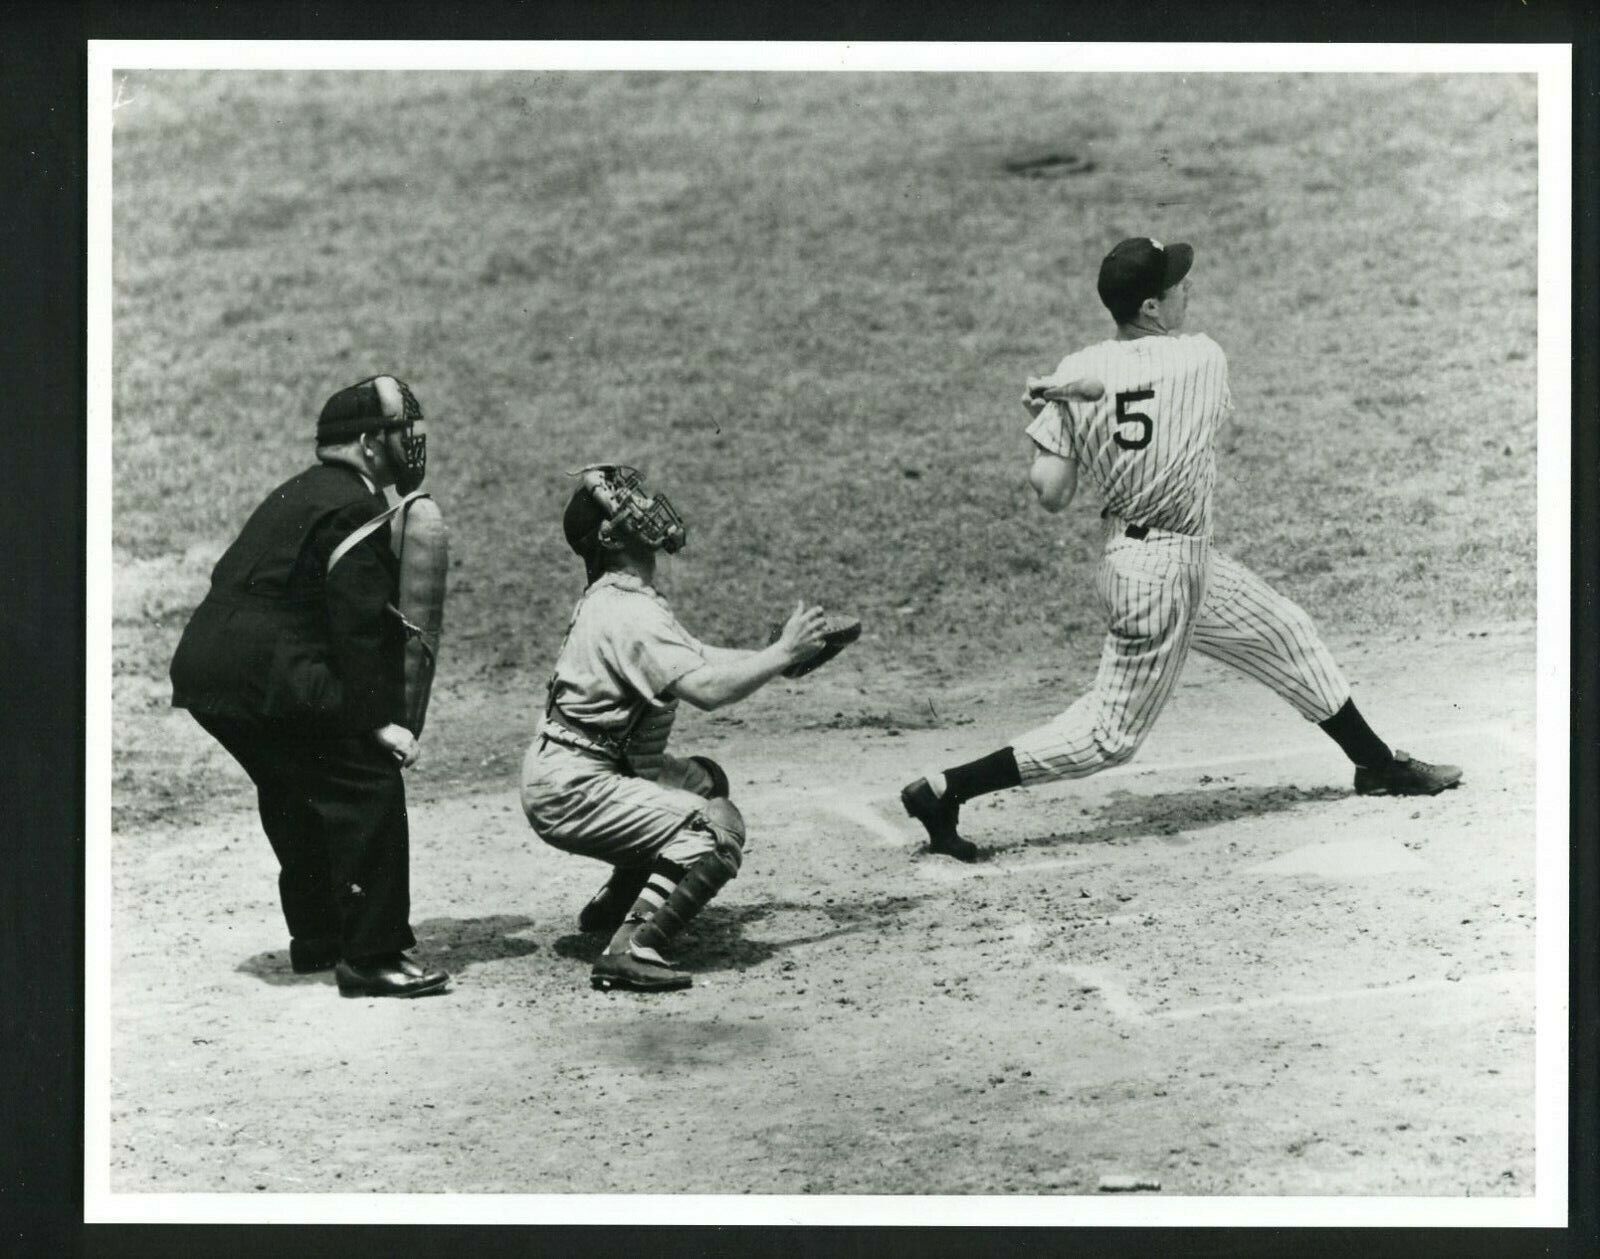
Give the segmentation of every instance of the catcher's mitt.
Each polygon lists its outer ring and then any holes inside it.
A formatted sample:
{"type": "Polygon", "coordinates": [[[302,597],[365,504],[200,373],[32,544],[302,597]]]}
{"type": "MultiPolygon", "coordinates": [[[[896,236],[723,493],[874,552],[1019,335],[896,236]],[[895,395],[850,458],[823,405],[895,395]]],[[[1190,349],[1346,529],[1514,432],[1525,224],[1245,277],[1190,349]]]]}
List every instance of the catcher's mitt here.
{"type": "MultiPolygon", "coordinates": [[[[858,618],[845,616],[829,615],[824,618],[824,645],[817,653],[784,669],[781,675],[786,678],[795,679],[805,676],[831,660],[860,637],[861,624],[858,618]]],[[[777,625],[772,628],[768,643],[776,642],[782,633],[782,625],[777,625]]]]}

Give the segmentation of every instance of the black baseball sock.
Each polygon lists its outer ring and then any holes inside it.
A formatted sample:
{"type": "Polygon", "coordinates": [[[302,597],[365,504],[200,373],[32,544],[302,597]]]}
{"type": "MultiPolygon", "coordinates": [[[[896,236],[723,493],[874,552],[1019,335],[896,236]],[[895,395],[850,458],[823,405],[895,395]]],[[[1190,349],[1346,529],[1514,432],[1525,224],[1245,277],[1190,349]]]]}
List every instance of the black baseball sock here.
{"type": "Polygon", "coordinates": [[[610,954],[626,950],[636,930],[660,909],[675,891],[686,873],[685,867],[665,857],[657,857],[650,868],[648,878],[622,923],[616,930],[605,951],[610,954]]]}
{"type": "Polygon", "coordinates": [[[1318,725],[1338,744],[1352,763],[1359,767],[1380,768],[1394,758],[1391,750],[1369,727],[1350,699],[1333,716],[1318,725]]]}
{"type": "Polygon", "coordinates": [[[944,771],[947,798],[958,804],[978,796],[1020,785],[1020,774],[1012,748],[1008,746],[972,762],[944,771]]]}

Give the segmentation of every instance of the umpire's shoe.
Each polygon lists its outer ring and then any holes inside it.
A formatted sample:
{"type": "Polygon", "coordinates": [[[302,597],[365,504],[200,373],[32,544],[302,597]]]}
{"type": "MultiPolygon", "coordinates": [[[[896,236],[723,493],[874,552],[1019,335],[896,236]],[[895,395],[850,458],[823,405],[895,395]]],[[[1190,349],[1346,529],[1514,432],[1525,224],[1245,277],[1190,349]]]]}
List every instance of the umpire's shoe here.
{"type": "Polygon", "coordinates": [[[925,778],[919,778],[901,790],[901,802],[907,814],[922,823],[929,836],[929,852],[947,855],[964,862],[977,862],[981,856],[981,850],[974,844],[960,836],[956,830],[959,814],[959,804],[936,795],[925,778]]]}
{"type": "Polygon", "coordinates": [[[591,973],[591,983],[594,988],[604,990],[620,988],[644,992],[665,991],[687,988],[692,985],[692,975],[673,968],[657,955],[647,955],[628,948],[604,953],[596,960],[591,973]]]}
{"type": "Polygon", "coordinates": [[[449,980],[448,972],[427,970],[402,952],[354,961],[340,961],[336,968],[336,978],[341,995],[347,997],[414,997],[443,990],[449,980]]]}
{"type": "Polygon", "coordinates": [[[1376,768],[1356,767],[1354,788],[1357,795],[1435,795],[1458,784],[1463,772],[1460,767],[1449,765],[1434,765],[1414,758],[1398,749],[1387,764],[1376,768]]]}

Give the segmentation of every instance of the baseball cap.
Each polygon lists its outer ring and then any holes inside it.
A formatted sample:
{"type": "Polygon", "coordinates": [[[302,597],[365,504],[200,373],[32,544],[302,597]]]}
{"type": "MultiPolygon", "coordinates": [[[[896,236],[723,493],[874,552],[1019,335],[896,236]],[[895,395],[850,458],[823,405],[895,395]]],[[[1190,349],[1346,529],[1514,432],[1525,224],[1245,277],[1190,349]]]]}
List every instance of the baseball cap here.
{"type": "Polygon", "coordinates": [[[1157,297],[1182,280],[1192,265],[1195,251],[1188,243],[1177,243],[1167,246],[1150,237],[1127,238],[1115,246],[1102,262],[1097,285],[1099,296],[1108,309],[1119,318],[1131,315],[1145,298],[1157,297]]]}
{"type": "Polygon", "coordinates": [[[382,375],[367,378],[340,390],[327,399],[319,415],[317,426],[317,440],[321,443],[347,441],[373,429],[407,425],[424,419],[418,400],[405,382],[391,375],[382,375]]]}
{"type": "Polygon", "coordinates": [[[592,584],[602,572],[598,533],[601,526],[608,517],[586,484],[582,485],[570,497],[563,514],[563,531],[569,547],[585,561],[587,581],[592,584]]]}

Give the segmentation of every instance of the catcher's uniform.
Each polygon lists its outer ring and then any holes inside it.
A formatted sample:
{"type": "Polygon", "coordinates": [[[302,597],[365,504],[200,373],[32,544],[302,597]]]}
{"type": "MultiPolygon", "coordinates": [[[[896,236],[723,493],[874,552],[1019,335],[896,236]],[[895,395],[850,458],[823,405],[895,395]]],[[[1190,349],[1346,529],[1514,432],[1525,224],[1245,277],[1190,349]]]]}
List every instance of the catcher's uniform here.
{"type": "Polygon", "coordinates": [[[674,682],[707,663],[707,649],[681,625],[665,599],[654,589],[629,574],[607,573],[597,578],[580,599],[556,663],[543,720],[522,762],[521,805],[536,834],[554,847],[620,865],[647,865],[661,855],[686,867],[715,846],[711,832],[696,822],[716,784],[702,764],[666,755],[665,749],[677,711],[677,698],[664,696],[674,682]]]}
{"type": "Polygon", "coordinates": [[[1205,335],[1155,335],[1099,343],[1063,358],[1049,384],[1092,377],[1106,386],[1098,402],[1049,403],[1029,425],[1028,434],[1041,449],[1073,461],[1103,497],[1106,543],[1096,589],[1108,627],[1094,688],[1061,715],[1012,742],[1023,784],[1085,776],[1132,758],[1170,695],[1191,647],[1265,683],[1314,723],[1329,719],[1351,697],[1348,684],[1305,613],[1241,564],[1214,549],[1210,541],[1216,434],[1231,405],[1224,351],[1205,335]]]}

